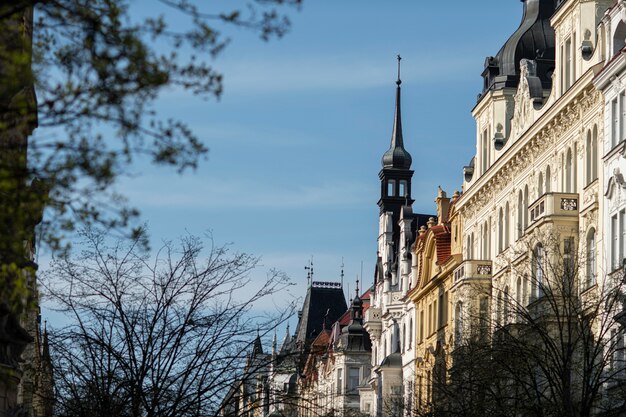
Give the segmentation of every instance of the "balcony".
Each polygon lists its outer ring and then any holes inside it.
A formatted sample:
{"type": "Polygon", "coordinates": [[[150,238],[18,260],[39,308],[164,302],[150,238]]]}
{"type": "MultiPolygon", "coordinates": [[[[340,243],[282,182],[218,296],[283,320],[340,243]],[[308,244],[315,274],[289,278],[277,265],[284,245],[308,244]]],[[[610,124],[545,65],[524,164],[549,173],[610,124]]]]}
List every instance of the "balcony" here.
{"type": "Polygon", "coordinates": [[[464,281],[469,281],[491,279],[493,271],[492,266],[492,261],[488,260],[465,260],[460,266],[456,268],[453,274],[454,278],[454,286],[464,281]]]}
{"type": "Polygon", "coordinates": [[[527,231],[537,226],[546,222],[573,223],[577,223],[579,214],[579,197],[577,193],[545,193],[529,207],[529,224],[527,231]]]}
{"type": "Polygon", "coordinates": [[[364,326],[366,330],[370,335],[373,340],[377,340],[380,336],[382,328],[382,323],[381,319],[382,317],[381,310],[382,309],[378,308],[371,307],[366,310],[364,319],[364,326]]]}

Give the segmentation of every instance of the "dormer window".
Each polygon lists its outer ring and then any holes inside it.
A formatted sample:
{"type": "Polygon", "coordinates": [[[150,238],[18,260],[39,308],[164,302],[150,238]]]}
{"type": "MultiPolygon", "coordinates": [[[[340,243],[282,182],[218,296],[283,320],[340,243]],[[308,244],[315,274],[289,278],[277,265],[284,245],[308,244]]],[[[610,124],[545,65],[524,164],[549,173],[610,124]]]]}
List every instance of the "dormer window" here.
{"type": "Polygon", "coordinates": [[[572,38],[570,36],[561,47],[562,71],[561,81],[561,85],[562,93],[569,89],[572,84],[573,80],[575,76],[574,71],[574,54],[572,42],[572,38]]]}

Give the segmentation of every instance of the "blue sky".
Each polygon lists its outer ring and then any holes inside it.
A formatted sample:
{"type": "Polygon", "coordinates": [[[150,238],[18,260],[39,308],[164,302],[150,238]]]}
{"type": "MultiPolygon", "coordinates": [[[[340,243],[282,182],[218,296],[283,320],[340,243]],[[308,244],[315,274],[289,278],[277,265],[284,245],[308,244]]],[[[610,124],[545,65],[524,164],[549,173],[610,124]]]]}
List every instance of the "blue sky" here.
{"type": "Polygon", "coordinates": [[[445,1],[409,1],[305,0],[301,10],[291,13],[293,28],[285,38],[267,43],[244,31],[232,30],[232,42],[213,64],[226,75],[222,100],[201,100],[175,90],[163,95],[156,108],[161,114],[185,120],[210,148],[209,159],[194,173],[179,175],[167,169],[138,166],[133,179],[125,179],[117,186],[142,213],[142,219],[149,224],[153,246],[186,233],[200,234],[211,229],[217,242],[233,242],[235,248],[262,256],[264,266],[285,270],[298,285],[291,290],[295,296],[304,296],[306,279],[304,266],[313,255],[316,280],[338,280],[343,256],[346,278],[352,291],[363,260],[364,282],[371,286],[376,255],[380,158],[389,145],[394,109],[396,54],[402,54],[403,129],[406,146],[413,157],[415,211],[428,213],[436,211],[433,202],[439,184],[450,194],[460,188],[462,168],[473,156],[475,127],[470,113],[482,84],[480,76],[486,55],[494,55],[521,21],[522,4],[519,0],[445,1]]]}

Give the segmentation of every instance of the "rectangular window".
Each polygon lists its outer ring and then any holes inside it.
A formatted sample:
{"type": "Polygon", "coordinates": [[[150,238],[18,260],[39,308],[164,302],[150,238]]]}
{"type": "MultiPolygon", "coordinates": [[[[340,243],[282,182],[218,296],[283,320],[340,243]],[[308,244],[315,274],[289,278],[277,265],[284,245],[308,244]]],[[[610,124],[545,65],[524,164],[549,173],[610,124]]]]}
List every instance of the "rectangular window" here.
{"type": "Polygon", "coordinates": [[[387,187],[387,196],[391,197],[395,195],[395,180],[388,180],[387,187]]]}
{"type": "Polygon", "coordinates": [[[572,294],[574,282],[575,282],[574,253],[574,238],[569,237],[564,240],[564,261],[565,265],[564,278],[564,286],[567,293],[572,294]]]}
{"type": "Polygon", "coordinates": [[[571,39],[567,39],[565,43],[565,66],[564,70],[565,80],[565,90],[569,89],[571,85],[571,70],[572,66],[571,39]]]}
{"type": "Polygon", "coordinates": [[[424,336],[424,312],[422,309],[420,312],[420,321],[419,336],[419,340],[420,344],[423,340],[424,336]]]}
{"type": "Polygon", "coordinates": [[[620,116],[619,125],[620,133],[619,142],[620,142],[626,139],[626,92],[622,91],[619,96],[619,108],[620,116]]]}
{"type": "Polygon", "coordinates": [[[486,340],[488,327],[488,300],[486,297],[482,297],[479,302],[479,336],[482,341],[486,340]]]}
{"type": "Polygon", "coordinates": [[[399,194],[397,194],[401,197],[403,197],[407,196],[407,184],[406,180],[401,180],[399,183],[399,194]]]}
{"type": "Polygon", "coordinates": [[[342,368],[339,368],[337,371],[337,394],[342,394],[343,381],[342,374],[342,368]]]}
{"type": "Polygon", "coordinates": [[[618,253],[619,249],[618,230],[618,219],[616,214],[611,217],[611,264],[614,270],[618,268],[618,253]]]}
{"type": "Polygon", "coordinates": [[[432,329],[431,333],[436,331],[437,329],[437,320],[436,322],[437,316],[437,301],[435,300],[433,304],[433,312],[432,317],[433,321],[432,325],[432,329]]]}
{"type": "Polygon", "coordinates": [[[618,263],[617,267],[620,267],[626,254],[625,246],[626,244],[626,211],[622,210],[619,214],[619,226],[620,230],[619,239],[619,248],[620,248],[618,256],[618,263]]]}
{"type": "Polygon", "coordinates": [[[351,367],[348,370],[348,392],[350,393],[354,393],[358,387],[360,382],[360,369],[351,367]]]}
{"type": "Polygon", "coordinates": [[[612,115],[611,119],[612,123],[611,130],[611,148],[615,147],[619,142],[619,123],[620,113],[618,103],[618,99],[616,98],[611,101],[611,115],[612,115]]]}
{"type": "Polygon", "coordinates": [[[438,307],[439,305],[438,314],[438,326],[436,327],[440,328],[443,326],[444,322],[444,296],[443,292],[440,292],[439,297],[439,302],[438,307]]]}

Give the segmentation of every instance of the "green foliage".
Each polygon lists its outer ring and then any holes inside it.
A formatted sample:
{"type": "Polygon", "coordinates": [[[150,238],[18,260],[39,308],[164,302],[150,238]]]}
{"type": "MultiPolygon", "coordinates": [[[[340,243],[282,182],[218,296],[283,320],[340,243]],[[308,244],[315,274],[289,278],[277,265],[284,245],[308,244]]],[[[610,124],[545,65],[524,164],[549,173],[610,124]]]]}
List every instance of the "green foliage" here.
{"type": "Polygon", "coordinates": [[[112,191],[111,187],[121,175],[128,174],[131,166],[139,158],[146,158],[156,165],[170,166],[180,173],[196,167],[207,156],[208,146],[182,121],[163,117],[155,112],[155,102],[165,90],[178,89],[207,98],[218,98],[222,92],[222,75],[212,62],[231,41],[223,32],[229,27],[240,27],[256,33],[264,40],[281,37],[289,30],[290,22],[282,10],[287,6],[298,6],[302,0],[252,0],[226,10],[212,10],[218,6],[184,0],[159,0],[151,3],[157,11],[143,18],[132,14],[132,2],[121,0],[21,0],[0,7],[0,137],[18,125],[25,157],[28,148],[28,162],[25,175],[18,174],[25,184],[36,177],[47,185],[46,202],[49,213],[40,228],[42,241],[58,249],[66,232],[74,230],[77,224],[95,224],[127,232],[132,220],[137,218],[139,211],[128,206],[123,197],[112,191]],[[28,138],[38,125],[38,133],[28,138]]]}

